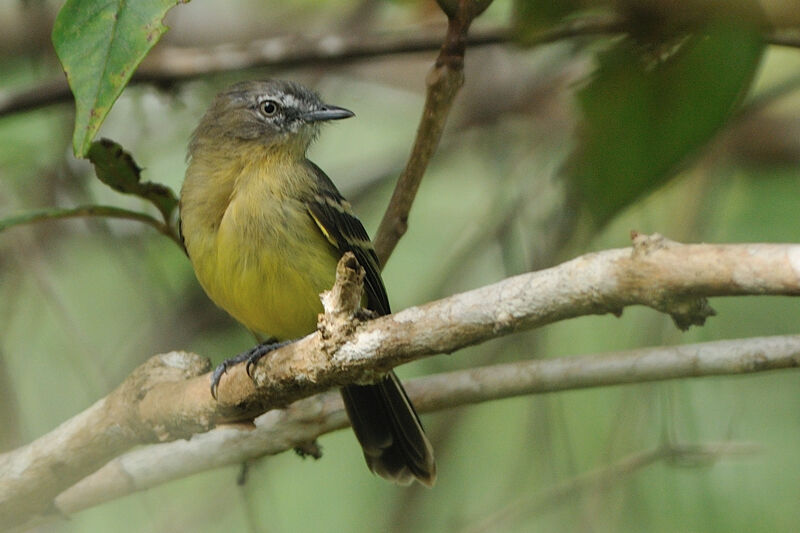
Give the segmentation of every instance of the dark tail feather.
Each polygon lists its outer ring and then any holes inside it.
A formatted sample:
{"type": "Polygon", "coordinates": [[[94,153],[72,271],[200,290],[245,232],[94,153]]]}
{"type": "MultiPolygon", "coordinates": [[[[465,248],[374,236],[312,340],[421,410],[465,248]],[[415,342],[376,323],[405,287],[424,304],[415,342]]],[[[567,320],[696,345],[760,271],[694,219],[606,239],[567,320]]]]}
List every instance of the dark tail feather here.
{"type": "Polygon", "coordinates": [[[432,447],[425,434],[418,417],[395,373],[391,372],[381,381],[373,385],[351,385],[341,389],[345,407],[356,435],[361,445],[369,468],[375,473],[382,477],[400,484],[409,484],[415,479],[428,486],[432,486],[436,478],[436,470],[432,447]]]}

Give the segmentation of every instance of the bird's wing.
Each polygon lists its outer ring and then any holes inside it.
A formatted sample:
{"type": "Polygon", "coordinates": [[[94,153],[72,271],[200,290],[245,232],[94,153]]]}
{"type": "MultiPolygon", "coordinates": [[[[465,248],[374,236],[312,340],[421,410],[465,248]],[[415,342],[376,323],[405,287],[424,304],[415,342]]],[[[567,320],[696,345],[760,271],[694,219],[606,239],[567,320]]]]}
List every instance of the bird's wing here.
{"type": "Polygon", "coordinates": [[[361,266],[365,269],[365,290],[368,308],[382,315],[391,313],[389,302],[380,273],[380,264],[368,235],[359,219],[352,213],[350,205],[338,191],[333,183],[321,169],[309,161],[309,169],[316,174],[317,191],[306,200],[309,213],[329,242],[343,254],[348,251],[353,253],[361,266]]]}

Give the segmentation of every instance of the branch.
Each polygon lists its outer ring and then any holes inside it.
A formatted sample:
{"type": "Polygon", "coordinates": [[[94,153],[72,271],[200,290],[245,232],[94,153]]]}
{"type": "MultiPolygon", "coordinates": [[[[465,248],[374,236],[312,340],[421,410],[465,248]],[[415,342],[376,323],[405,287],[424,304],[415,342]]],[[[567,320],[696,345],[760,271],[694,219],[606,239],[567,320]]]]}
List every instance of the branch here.
{"type": "Polygon", "coordinates": [[[800,30],[796,29],[779,29],[764,38],[768,44],[779,46],[795,48],[800,48],[800,30]]]}
{"type": "MultiPolygon", "coordinates": [[[[800,336],[779,336],[645,349],[599,355],[527,361],[452,372],[406,381],[405,386],[418,411],[424,413],[493,400],[531,394],[681,378],[745,374],[800,366],[800,336]]],[[[55,502],[60,513],[69,514],[142,490],[213,468],[241,463],[254,458],[278,454],[315,440],[321,435],[349,426],[339,393],[329,392],[294,403],[285,410],[274,410],[255,419],[255,428],[224,426],[191,438],[136,450],[118,458],[58,496],[55,502]]]]}
{"type": "Polygon", "coordinates": [[[418,189],[429,162],[438,147],[450,109],[459,90],[464,82],[463,68],[467,33],[473,19],[478,13],[474,12],[474,3],[459,1],[454,13],[448,15],[448,26],[446,36],[438,57],[426,80],[427,90],[425,104],[411,153],[404,169],[399,178],[374,240],[375,250],[381,264],[385,265],[397,243],[407,230],[409,213],[418,189]]]}
{"type": "Polygon", "coordinates": [[[97,205],[87,205],[70,208],[54,208],[28,212],[20,215],[0,220],[0,232],[19,225],[50,220],[85,217],[95,217],[114,218],[138,221],[151,226],[174,241],[182,248],[183,245],[179,238],[169,225],[147,214],[113,206],[97,205]]]}
{"type": "Polygon", "coordinates": [[[52,500],[66,487],[71,485],[137,444],[157,441],[161,430],[157,425],[144,425],[138,412],[139,398],[153,387],[166,382],[179,382],[208,370],[208,361],[192,354],[180,353],[153,357],[134,371],[118,388],[89,408],[31,444],[0,455],[0,522],[3,528],[10,528],[26,522],[33,517],[52,512],[52,500]]]}
{"type": "MultiPolygon", "coordinates": [[[[180,82],[215,74],[245,69],[263,69],[272,70],[327,64],[346,64],[363,60],[399,55],[434,51],[441,47],[441,37],[437,32],[422,35],[408,34],[363,36],[341,35],[328,35],[315,39],[306,39],[298,35],[276,37],[243,44],[230,43],[209,47],[186,47],[159,45],[145,60],[131,79],[130,84],[151,83],[167,86],[180,82]]],[[[0,92],[0,117],[55,104],[71,102],[72,97],[65,79],[60,76],[22,90],[0,92]]],[[[530,36],[526,36],[526,45],[531,46],[584,36],[621,34],[626,32],[625,24],[616,18],[604,16],[591,16],[570,21],[530,36]]],[[[467,43],[474,47],[513,42],[510,31],[505,28],[492,28],[473,32],[467,38],[467,43]]],[[[764,37],[767,43],[780,46],[800,48],[800,37],[796,31],[781,29],[764,37]]]]}
{"type": "MultiPolygon", "coordinates": [[[[583,256],[553,268],[509,278],[498,283],[358,324],[340,337],[316,333],[273,352],[255,367],[252,380],[237,366],[221,382],[217,404],[208,399],[207,416],[216,422],[246,420],[268,409],[283,406],[308,395],[350,383],[373,380],[374,375],[419,358],[455,350],[504,335],[587,314],[621,313],[627,305],[644,305],[669,314],[680,328],[701,324],[714,313],[704,296],[760,294],[800,295],[800,245],[756,244],[730,245],[682,245],[657,236],[635,235],[633,248],[611,250],[583,256]]],[[[205,378],[197,378],[178,388],[163,387],[142,402],[154,402],[153,414],[163,416],[156,406],[171,405],[196,388],[207,389],[205,378]]],[[[180,413],[170,413],[170,420],[179,426],[180,413]]]]}
{"type": "MultiPolygon", "coordinates": [[[[209,74],[243,69],[264,68],[293,68],[321,64],[339,64],[389,56],[433,51],[441,47],[441,35],[438,31],[425,33],[370,35],[357,34],[339,35],[332,34],[311,40],[300,35],[281,36],[242,44],[235,43],[220,45],[209,48],[187,47],[157,47],[142,64],[138,71],[143,80],[151,82],[167,83],[204,76],[209,74]]],[[[501,27],[480,31],[469,40],[470,44],[481,46],[506,42],[508,38],[507,31],[501,27]]]]}
{"type": "Polygon", "coordinates": [[[501,508],[465,531],[465,533],[479,533],[485,531],[496,531],[504,523],[508,524],[523,514],[530,515],[553,509],[560,503],[589,491],[608,490],[613,484],[617,484],[645,468],[660,461],[675,463],[685,462],[706,464],[727,456],[751,455],[759,450],[759,446],[749,443],[729,442],[719,443],[685,444],[666,444],[652,450],[632,454],[610,465],[603,466],[583,473],[536,494],[523,496],[501,508]]]}
{"type": "MultiPolygon", "coordinates": [[[[293,35],[253,41],[245,44],[231,43],[208,47],[159,46],[144,60],[132,78],[129,84],[152,83],[167,86],[180,82],[215,74],[246,69],[270,69],[293,68],[323,64],[345,64],[361,60],[406,54],[434,51],[441,46],[441,34],[430,32],[422,35],[414,34],[380,35],[328,35],[314,39],[293,35]]],[[[17,92],[0,93],[0,117],[53,104],[68,102],[72,99],[66,80],[60,77],[17,92]]],[[[477,33],[469,39],[470,45],[481,46],[501,43],[508,40],[508,31],[502,28],[494,28],[477,33]]]]}
{"type": "MultiPolygon", "coordinates": [[[[360,289],[360,273],[346,255],[338,266],[336,289],[324,300],[327,307],[318,332],[275,351],[258,363],[250,380],[242,365],[232,368],[221,382],[217,402],[209,395],[208,363],[190,354],[175,353],[155,357],[136,370],[106,399],[31,444],[0,457],[0,523],[10,526],[48,510],[54,496],[128,448],[138,444],[179,439],[204,431],[222,422],[247,421],[264,412],[341,385],[374,379],[375,374],[418,358],[457,349],[503,335],[586,314],[620,313],[626,305],[646,305],[672,315],[678,325],[701,324],[712,312],[702,296],[761,294],[800,295],[800,245],[760,244],[724,245],[681,245],[657,236],[634,235],[634,247],[585,255],[553,268],[518,276],[491,285],[369,321],[341,320],[351,314],[348,294],[360,289]]],[[[674,365],[659,368],[660,357],[649,364],[637,363],[651,378],[636,373],[634,380],[673,378],[695,371],[704,376],[701,363],[690,358],[688,368],[676,373],[674,365]]],[[[765,355],[774,351],[760,352],[748,363],[753,370],[799,366],[796,352],[776,361],[765,355]]],[[[554,365],[562,364],[571,388],[591,385],[580,380],[593,365],[583,361],[580,374],[568,368],[575,363],[568,359],[554,365]]],[[[712,358],[705,373],[721,372],[726,365],[712,358]]],[[[519,369],[512,369],[515,377],[526,373],[519,369]]],[[[530,390],[522,382],[517,390],[530,390]]],[[[445,392],[447,382],[436,386],[445,392]]]]}

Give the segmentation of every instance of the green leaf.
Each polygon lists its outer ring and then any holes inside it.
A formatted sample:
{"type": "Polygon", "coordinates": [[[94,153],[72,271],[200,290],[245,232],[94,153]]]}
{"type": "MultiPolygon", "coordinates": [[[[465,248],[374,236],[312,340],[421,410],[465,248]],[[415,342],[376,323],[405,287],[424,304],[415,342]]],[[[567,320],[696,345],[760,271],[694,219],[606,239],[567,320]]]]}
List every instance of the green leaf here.
{"type": "Polygon", "coordinates": [[[72,149],[77,157],[84,157],[92,140],[113,104],[129,81],[135,69],[168,28],[161,23],[167,11],[182,0],[67,0],[59,12],[54,24],[52,41],[76,101],[76,115],[72,149]]]}
{"type": "Polygon", "coordinates": [[[130,154],[124,151],[120,145],[108,139],[102,139],[91,144],[87,154],[88,158],[95,167],[95,171],[99,179],[116,191],[127,194],[132,194],[148,200],[158,208],[164,218],[165,222],[169,223],[172,213],[179,203],[174,192],[169,188],[160,184],[149,182],[141,182],[141,169],[135,162],[130,154]]]}
{"type": "Polygon", "coordinates": [[[705,29],[686,37],[665,60],[650,49],[643,49],[630,39],[623,40],[599,56],[599,65],[592,80],[577,96],[583,114],[582,141],[574,171],[576,180],[586,204],[598,222],[605,222],[621,209],[668,180],[685,160],[702,148],[727,121],[751,84],[764,48],[758,27],[739,21],[713,21],[705,29]]]}

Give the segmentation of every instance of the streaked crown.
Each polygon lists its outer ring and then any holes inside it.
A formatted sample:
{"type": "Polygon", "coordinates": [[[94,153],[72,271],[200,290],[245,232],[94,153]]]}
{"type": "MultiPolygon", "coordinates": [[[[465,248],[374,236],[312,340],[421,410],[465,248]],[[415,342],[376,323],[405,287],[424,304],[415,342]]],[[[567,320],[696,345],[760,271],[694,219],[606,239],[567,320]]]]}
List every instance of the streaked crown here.
{"type": "Polygon", "coordinates": [[[254,142],[270,147],[283,147],[304,153],[319,131],[319,122],[354,116],[351,111],[324,103],[317,93],[296,82],[280,80],[240,81],[218,95],[196,129],[189,149],[191,155],[199,145],[213,142],[224,144],[237,141],[254,142]]]}

